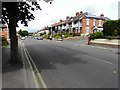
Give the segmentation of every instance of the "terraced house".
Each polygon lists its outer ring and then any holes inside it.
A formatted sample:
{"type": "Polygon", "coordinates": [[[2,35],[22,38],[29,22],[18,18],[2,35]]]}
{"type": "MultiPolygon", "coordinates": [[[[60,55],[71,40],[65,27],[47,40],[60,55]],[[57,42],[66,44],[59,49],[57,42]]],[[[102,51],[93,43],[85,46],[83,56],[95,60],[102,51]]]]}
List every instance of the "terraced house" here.
{"type": "Polygon", "coordinates": [[[58,22],[51,25],[53,32],[54,33],[64,33],[66,32],[70,33],[74,33],[76,35],[86,35],[100,31],[104,30],[103,29],[103,25],[106,20],[111,20],[103,15],[105,14],[101,14],[100,16],[97,16],[87,12],[83,13],[82,11],[80,12],[76,12],[76,15],[73,17],[71,17],[67,16],[65,20],[61,20],[58,22]]]}

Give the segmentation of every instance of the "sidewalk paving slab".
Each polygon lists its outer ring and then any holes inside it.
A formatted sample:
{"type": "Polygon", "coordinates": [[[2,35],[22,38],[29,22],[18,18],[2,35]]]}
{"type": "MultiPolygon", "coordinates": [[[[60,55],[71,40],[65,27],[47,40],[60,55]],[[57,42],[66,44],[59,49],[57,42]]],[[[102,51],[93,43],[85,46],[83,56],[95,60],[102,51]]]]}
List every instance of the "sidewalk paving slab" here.
{"type": "Polygon", "coordinates": [[[3,47],[2,50],[2,88],[24,88],[24,84],[23,73],[23,66],[20,64],[13,63],[9,62],[10,58],[10,48],[8,47],[3,47]]]}

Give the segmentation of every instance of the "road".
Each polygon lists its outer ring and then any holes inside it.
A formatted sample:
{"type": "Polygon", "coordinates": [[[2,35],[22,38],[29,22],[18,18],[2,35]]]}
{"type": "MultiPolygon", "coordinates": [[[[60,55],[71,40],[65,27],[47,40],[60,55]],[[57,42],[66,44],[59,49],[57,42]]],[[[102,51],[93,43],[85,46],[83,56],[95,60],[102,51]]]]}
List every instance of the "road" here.
{"type": "Polygon", "coordinates": [[[117,88],[118,86],[118,54],[116,49],[107,49],[101,48],[85,45],[85,43],[75,41],[68,41],[70,42],[64,41],[62,42],[60,41],[39,40],[31,39],[27,39],[23,41],[29,53],[37,67],[45,83],[48,88],[117,88]]]}

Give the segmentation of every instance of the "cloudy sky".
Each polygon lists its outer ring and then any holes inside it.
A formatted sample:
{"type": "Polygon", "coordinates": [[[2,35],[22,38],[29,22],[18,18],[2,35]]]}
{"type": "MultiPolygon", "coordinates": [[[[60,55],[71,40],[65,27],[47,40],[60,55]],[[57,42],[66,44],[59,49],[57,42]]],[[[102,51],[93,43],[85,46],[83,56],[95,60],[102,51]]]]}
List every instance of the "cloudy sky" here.
{"type": "Polygon", "coordinates": [[[118,4],[119,0],[55,0],[51,3],[53,4],[45,3],[45,2],[41,0],[40,3],[40,5],[42,9],[41,11],[39,10],[34,12],[35,20],[34,20],[30,22],[29,21],[29,25],[28,27],[24,27],[24,25],[20,25],[19,23],[19,28],[17,28],[17,30],[22,29],[28,30],[29,32],[33,32],[37,31],[46,26],[49,26],[54,23],[59,21],[61,19],[65,19],[67,15],[68,16],[74,16],[76,12],[81,12],[79,11],[88,12],[98,16],[102,13],[107,17],[109,17],[109,18],[114,20],[118,19],[118,4]]]}

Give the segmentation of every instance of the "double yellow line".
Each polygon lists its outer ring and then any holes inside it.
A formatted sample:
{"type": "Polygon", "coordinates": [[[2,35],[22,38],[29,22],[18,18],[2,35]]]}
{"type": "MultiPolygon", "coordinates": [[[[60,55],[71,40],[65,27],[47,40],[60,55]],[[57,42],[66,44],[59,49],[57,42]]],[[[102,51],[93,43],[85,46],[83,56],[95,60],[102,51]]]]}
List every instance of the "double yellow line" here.
{"type": "Polygon", "coordinates": [[[25,45],[23,44],[23,48],[24,48],[25,55],[27,59],[30,66],[30,68],[32,72],[32,75],[33,75],[34,81],[36,88],[40,88],[34,71],[32,65],[33,64],[34,67],[36,72],[36,73],[41,84],[43,89],[44,88],[45,90],[47,90],[47,87],[41,75],[39,72],[34,62],[30,55],[26,47],[25,47],[25,45]],[[33,63],[31,64],[31,63],[33,63]],[[31,61],[31,62],[30,62],[31,61]]]}

